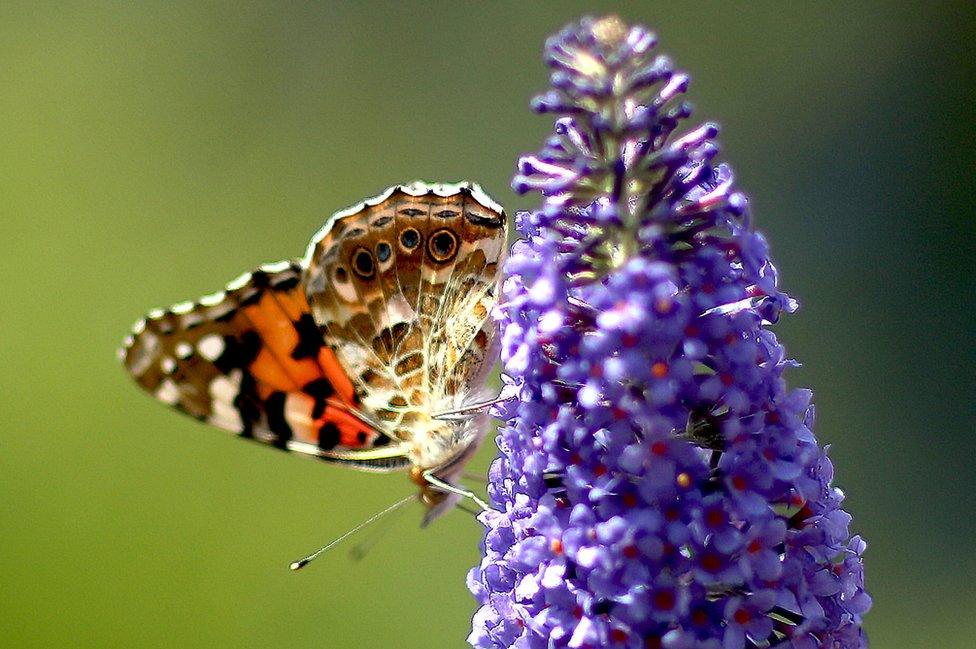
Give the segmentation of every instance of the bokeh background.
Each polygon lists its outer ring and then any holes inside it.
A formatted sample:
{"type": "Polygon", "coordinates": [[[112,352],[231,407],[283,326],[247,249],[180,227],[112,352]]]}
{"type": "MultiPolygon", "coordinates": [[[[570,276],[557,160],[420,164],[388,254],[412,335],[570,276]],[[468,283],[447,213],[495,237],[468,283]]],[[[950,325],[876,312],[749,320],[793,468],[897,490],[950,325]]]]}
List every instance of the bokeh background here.
{"type": "MultiPolygon", "coordinates": [[[[373,537],[368,531],[296,575],[286,565],[412,490],[404,477],[357,474],[235,440],[159,406],[135,389],[116,362],[115,348],[145,310],[208,293],[255,264],[299,255],[328,213],[410,179],[476,179],[512,210],[533,204],[507,189],[516,155],[539,146],[551,121],[528,113],[527,102],[547,81],[539,54],[545,36],[584,12],[616,12],[657,29],[664,50],[694,76],[690,94],[699,118],[720,121],[725,153],[753,201],[756,222],[769,236],[786,287],[804,306],[775,329],[804,368],[791,372],[792,383],[815,389],[820,442],[829,443],[856,532],[868,539],[867,577],[876,605],[866,624],[876,648],[972,648],[976,634],[974,487],[973,200],[974,13],[972,3],[631,3],[616,5],[438,2],[308,6],[304,3],[0,3],[0,332],[0,645],[7,647],[462,647],[474,606],[463,577],[479,556],[480,525],[461,512],[420,531],[418,506],[389,522],[366,559],[351,561],[346,550],[373,537]]],[[[482,472],[494,453],[490,443],[474,464],[482,472]]]]}

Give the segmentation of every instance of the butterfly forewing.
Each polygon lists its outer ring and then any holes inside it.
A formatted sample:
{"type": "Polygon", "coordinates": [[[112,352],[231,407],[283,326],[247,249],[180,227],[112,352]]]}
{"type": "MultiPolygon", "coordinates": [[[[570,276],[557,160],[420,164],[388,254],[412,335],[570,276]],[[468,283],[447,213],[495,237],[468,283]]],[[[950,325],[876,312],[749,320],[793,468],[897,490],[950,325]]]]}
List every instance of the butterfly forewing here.
{"type": "Polygon", "coordinates": [[[215,426],[282,448],[345,462],[361,459],[375,468],[393,468],[403,456],[389,436],[377,430],[361,416],[353,386],[331,349],[323,344],[322,335],[311,316],[301,282],[301,266],[295,261],[265,266],[234,281],[222,293],[154,312],[138,323],[123,351],[125,365],[141,387],[162,401],[215,426]]]}

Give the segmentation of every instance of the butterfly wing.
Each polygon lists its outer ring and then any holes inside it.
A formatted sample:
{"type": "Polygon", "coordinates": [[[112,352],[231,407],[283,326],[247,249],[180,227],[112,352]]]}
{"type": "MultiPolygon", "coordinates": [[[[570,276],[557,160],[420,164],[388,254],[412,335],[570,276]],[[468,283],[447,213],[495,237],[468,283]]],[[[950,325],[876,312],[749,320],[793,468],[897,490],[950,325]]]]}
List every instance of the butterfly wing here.
{"type": "Polygon", "coordinates": [[[481,385],[492,363],[488,362],[494,331],[489,314],[496,296],[499,262],[505,248],[506,222],[503,210],[473,184],[444,185],[415,183],[391,188],[379,196],[334,215],[310,244],[305,260],[305,285],[311,309],[327,340],[348,372],[366,409],[374,414],[398,437],[408,442],[420,432],[431,431],[431,414],[456,407],[481,385]]]}
{"type": "Polygon", "coordinates": [[[352,384],[312,318],[302,284],[302,267],[295,261],[264,266],[231,282],[223,292],[153,313],[138,323],[122,351],[123,363],[139,385],[160,400],[214,426],[284,449],[310,454],[328,461],[376,470],[400,469],[408,464],[401,446],[366,420],[352,384]]]}

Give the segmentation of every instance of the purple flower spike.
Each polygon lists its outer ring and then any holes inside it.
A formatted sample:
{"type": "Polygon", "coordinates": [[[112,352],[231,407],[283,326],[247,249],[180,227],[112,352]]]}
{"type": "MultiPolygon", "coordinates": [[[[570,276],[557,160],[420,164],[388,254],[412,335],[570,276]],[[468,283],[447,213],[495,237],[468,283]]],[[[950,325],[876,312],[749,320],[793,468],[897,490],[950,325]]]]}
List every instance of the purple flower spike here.
{"type": "Polygon", "coordinates": [[[469,640],[474,647],[732,649],[776,647],[849,649],[868,646],[860,620],[871,604],[863,586],[863,540],[849,535],[850,516],[840,508],[843,494],[831,485],[833,467],[814,437],[811,392],[787,389],[782,372],[793,364],[767,326],[797,306],[778,286],[765,239],[750,228],[746,198],[735,189],[731,169],[716,161],[715,126],[682,127],[691,110],[681,99],[689,80],[653,51],[653,35],[613,17],[574,23],[546,43],[552,88],[533,102],[535,110],[556,115],[555,131],[540,152],[522,158],[512,185],[519,191],[539,191],[544,201],[538,210],[516,216],[523,239],[513,246],[498,315],[507,393],[518,397],[496,407],[495,415],[506,421],[497,440],[500,452],[490,471],[489,497],[494,508],[480,517],[487,529],[482,563],[469,574],[469,585],[480,604],[469,640]]]}

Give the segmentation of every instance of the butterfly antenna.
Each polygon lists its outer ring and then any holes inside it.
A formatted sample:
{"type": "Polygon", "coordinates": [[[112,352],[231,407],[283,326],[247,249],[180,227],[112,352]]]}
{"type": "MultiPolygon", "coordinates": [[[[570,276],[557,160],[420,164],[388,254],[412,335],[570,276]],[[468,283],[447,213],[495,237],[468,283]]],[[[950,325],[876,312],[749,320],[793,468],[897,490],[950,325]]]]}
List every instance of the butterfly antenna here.
{"type": "Polygon", "coordinates": [[[396,502],[379,512],[373,515],[364,521],[316,551],[299,560],[292,562],[289,566],[291,570],[296,571],[304,567],[319,556],[352,535],[389,513],[399,508],[409,501],[417,498],[413,493],[396,502]]]}
{"type": "Polygon", "coordinates": [[[363,560],[366,556],[387,533],[391,524],[405,509],[399,508],[389,516],[383,518],[378,525],[373,527],[365,533],[365,538],[359,541],[349,550],[348,554],[351,560],[356,561],[363,560]]]}

